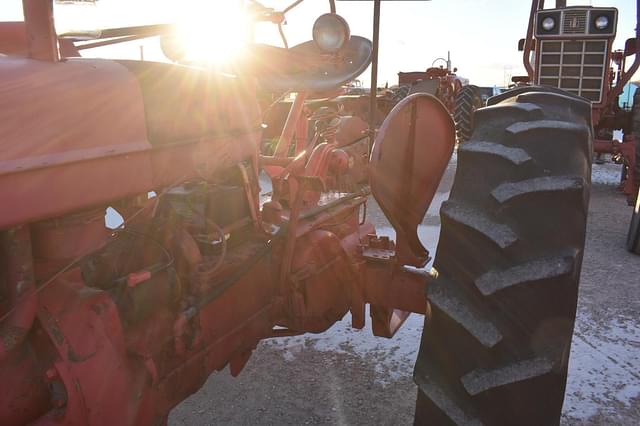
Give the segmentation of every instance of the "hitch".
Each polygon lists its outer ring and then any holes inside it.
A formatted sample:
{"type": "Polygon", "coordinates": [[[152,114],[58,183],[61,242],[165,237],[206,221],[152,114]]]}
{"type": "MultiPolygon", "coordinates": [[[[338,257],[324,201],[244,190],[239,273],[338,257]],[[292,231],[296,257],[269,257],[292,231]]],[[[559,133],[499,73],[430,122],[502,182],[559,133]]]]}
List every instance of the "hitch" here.
{"type": "Polygon", "coordinates": [[[373,334],[376,336],[389,338],[393,337],[411,313],[425,314],[429,311],[426,299],[426,293],[428,286],[437,276],[437,272],[433,268],[428,271],[398,264],[394,241],[385,236],[379,237],[374,234],[368,234],[362,248],[362,257],[366,260],[364,298],[365,302],[370,304],[370,314],[372,321],[373,334]]]}
{"type": "Polygon", "coordinates": [[[361,254],[366,263],[364,294],[364,300],[372,305],[370,311],[374,335],[382,337],[392,337],[406,320],[411,312],[425,314],[429,311],[426,299],[426,287],[437,275],[435,270],[428,271],[422,270],[431,259],[428,252],[419,239],[417,229],[428,209],[452,154],[455,142],[455,125],[445,106],[433,95],[418,93],[409,96],[396,105],[382,124],[372,149],[370,183],[373,195],[396,232],[397,239],[395,243],[385,236],[367,235],[361,246],[361,254]]]}

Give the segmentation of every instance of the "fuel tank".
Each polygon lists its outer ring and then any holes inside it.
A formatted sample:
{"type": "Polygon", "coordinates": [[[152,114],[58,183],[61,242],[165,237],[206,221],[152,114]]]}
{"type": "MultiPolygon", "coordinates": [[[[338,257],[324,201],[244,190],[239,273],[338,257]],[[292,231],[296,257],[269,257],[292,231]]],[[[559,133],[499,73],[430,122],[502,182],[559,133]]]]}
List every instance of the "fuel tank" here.
{"type": "Polygon", "coordinates": [[[215,172],[256,155],[261,133],[261,117],[253,86],[232,76],[215,74],[208,70],[163,63],[93,59],[68,59],[56,64],[19,57],[0,56],[0,229],[57,216],[76,210],[106,205],[115,200],[160,189],[178,180],[215,172]]]}

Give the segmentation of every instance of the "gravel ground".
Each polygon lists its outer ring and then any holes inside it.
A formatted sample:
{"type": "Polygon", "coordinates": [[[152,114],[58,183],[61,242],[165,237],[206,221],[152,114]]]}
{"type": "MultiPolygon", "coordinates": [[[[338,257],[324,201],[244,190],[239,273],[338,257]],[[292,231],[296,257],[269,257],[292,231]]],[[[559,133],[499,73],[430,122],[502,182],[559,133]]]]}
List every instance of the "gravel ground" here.
{"type": "MultiPolygon", "coordinates": [[[[262,342],[239,377],[233,379],[226,370],[211,376],[202,389],[173,410],[169,419],[169,425],[281,425],[326,424],[353,425],[375,424],[384,425],[412,425],[416,389],[411,377],[422,328],[422,317],[413,314],[393,339],[373,338],[369,326],[361,331],[350,329],[348,316],[324,334],[302,336],[262,342]]],[[[626,252],[624,246],[631,209],[613,185],[619,177],[619,166],[610,165],[594,165],[592,194],[577,320],[570,361],[570,369],[562,421],[563,425],[638,425],[640,421],[640,259],[626,252]]],[[[438,205],[447,198],[455,167],[454,158],[420,230],[422,240],[434,255],[439,230],[438,205]]],[[[377,207],[371,204],[368,217],[387,234],[394,235],[377,207]]]]}

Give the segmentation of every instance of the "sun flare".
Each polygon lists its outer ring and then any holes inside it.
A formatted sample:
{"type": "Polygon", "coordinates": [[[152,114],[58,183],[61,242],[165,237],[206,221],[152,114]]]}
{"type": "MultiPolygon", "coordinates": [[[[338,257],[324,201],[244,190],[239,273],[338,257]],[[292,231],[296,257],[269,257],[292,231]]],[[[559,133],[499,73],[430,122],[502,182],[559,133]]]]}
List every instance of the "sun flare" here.
{"type": "Polygon", "coordinates": [[[196,14],[192,13],[183,15],[179,18],[178,31],[178,36],[186,49],[186,59],[204,61],[215,64],[223,64],[231,62],[241,56],[246,45],[248,22],[247,18],[238,2],[227,2],[223,5],[217,2],[201,1],[200,7],[189,10],[198,10],[196,14]]]}

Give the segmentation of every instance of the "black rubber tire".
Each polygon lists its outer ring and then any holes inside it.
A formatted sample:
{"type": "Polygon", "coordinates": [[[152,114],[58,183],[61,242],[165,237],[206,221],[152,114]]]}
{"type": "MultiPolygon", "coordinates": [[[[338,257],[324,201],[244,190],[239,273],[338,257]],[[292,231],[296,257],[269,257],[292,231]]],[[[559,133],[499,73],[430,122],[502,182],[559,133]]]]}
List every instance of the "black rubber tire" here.
{"type": "Polygon", "coordinates": [[[528,86],[516,87],[514,88],[496,95],[489,98],[486,103],[486,106],[492,106],[497,104],[518,94],[524,93],[535,92],[555,93],[581,100],[589,102],[586,98],[567,92],[561,89],[556,87],[546,86],[538,86],[534,85],[532,86],[528,86]]]}
{"type": "Polygon", "coordinates": [[[640,186],[640,87],[637,87],[634,93],[634,96],[631,120],[632,118],[632,132],[635,138],[636,147],[635,154],[635,180],[637,185],[640,186]]]}
{"type": "Polygon", "coordinates": [[[626,246],[629,251],[636,254],[640,254],[640,88],[635,88],[631,119],[632,131],[635,138],[636,147],[635,156],[635,177],[636,183],[639,187],[637,196],[628,233],[626,246]]]}
{"type": "Polygon", "coordinates": [[[440,274],[426,292],[431,312],[427,315],[413,378],[418,386],[415,425],[477,424],[494,425],[550,425],[559,423],[565,390],[568,362],[576,311],[579,278],[583,255],[590,188],[592,140],[590,104],[574,97],[542,92],[521,93],[492,106],[476,111],[476,125],[471,140],[459,148],[456,175],[450,198],[441,208],[442,228],[434,266],[440,274]]]}
{"type": "Polygon", "coordinates": [[[456,128],[457,138],[459,144],[463,143],[469,140],[473,131],[473,126],[474,114],[477,109],[482,107],[482,100],[479,89],[473,85],[468,85],[463,87],[458,93],[455,100],[454,120],[456,128]]]}
{"type": "Polygon", "coordinates": [[[635,206],[632,215],[631,223],[630,224],[627,239],[627,249],[632,253],[640,255],[640,189],[639,189],[636,200],[635,206]]]}
{"type": "Polygon", "coordinates": [[[405,98],[408,94],[412,86],[408,85],[402,85],[390,89],[392,96],[393,101],[398,102],[405,98]]]}

